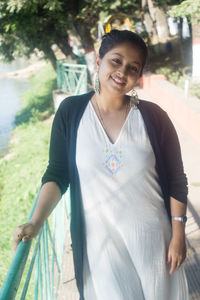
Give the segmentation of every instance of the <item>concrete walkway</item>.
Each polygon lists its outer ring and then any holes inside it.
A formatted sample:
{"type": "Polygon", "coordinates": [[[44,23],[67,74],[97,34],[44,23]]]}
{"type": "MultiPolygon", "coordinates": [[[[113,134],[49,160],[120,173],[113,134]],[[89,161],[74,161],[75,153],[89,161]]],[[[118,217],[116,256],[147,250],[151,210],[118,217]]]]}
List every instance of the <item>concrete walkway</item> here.
{"type": "MultiPolygon", "coordinates": [[[[188,200],[188,207],[187,211],[188,221],[186,227],[187,249],[187,257],[184,263],[185,267],[186,274],[188,281],[190,296],[190,300],[195,300],[200,299],[200,144],[185,131],[170,117],[173,123],[177,132],[179,139],[181,148],[184,167],[185,172],[188,178],[188,185],[189,189],[188,200]]],[[[139,98],[142,99],[154,102],[154,100],[142,89],[138,88],[137,90],[139,98]]]]}
{"type": "MultiPolygon", "coordinates": [[[[186,274],[188,281],[190,296],[190,300],[195,300],[200,299],[200,200],[200,145],[187,133],[182,129],[172,120],[178,134],[180,142],[185,172],[187,174],[189,185],[189,194],[188,209],[187,213],[188,217],[188,221],[186,227],[187,249],[187,257],[184,263],[186,274]]],[[[79,300],[75,282],[74,275],[72,251],[70,245],[70,236],[68,231],[68,241],[65,249],[63,270],[64,270],[63,278],[58,299],[69,300],[79,300]]],[[[146,100],[153,101],[153,99],[141,89],[137,89],[139,98],[146,100]]]]}

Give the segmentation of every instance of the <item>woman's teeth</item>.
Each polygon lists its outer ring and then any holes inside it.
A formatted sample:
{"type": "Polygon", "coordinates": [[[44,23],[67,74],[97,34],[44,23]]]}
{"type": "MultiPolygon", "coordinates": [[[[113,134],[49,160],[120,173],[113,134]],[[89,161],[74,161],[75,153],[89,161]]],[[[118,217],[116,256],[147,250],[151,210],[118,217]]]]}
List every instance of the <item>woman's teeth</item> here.
{"type": "Polygon", "coordinates": [[[114,77],[112,77],[113,80],[120,84],[125,84],[125,81],[119,79],[114,77]]]}

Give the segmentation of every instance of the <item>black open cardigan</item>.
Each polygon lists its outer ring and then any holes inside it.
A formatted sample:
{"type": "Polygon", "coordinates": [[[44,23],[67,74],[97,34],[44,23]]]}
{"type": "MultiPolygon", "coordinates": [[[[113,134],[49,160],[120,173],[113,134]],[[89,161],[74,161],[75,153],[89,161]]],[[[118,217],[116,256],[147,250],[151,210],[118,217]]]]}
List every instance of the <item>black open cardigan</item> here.
{"type": "MultiPolygon", "coordinates": [[[[80,300],[84,300],[83,285],[83,253],[86,241],[85,234],[85,229],[79,177],[75,159],[76,153],[76,142],[78,125],[85,109],[94,92],[93,91],[86,94],[69,97],[63,100],[56,113],[53,123],[51,135],[49,159],[49,163],[45,172],[42,178],[42,184],[52,181],[58,185],[62,194],[64,194],[70,184],[71,208],[71,221],[70,226],[76,283],[80,294],[80,300]]],[[[148,101],[140,100],[138,106],[144,121],[146,128],[156,159],[156,169],[163,195],[165,206],[171,223],[170,202],[170,196],[184,203],[187,203],[187,194],[188,192],[186,175],[184,173],[180,147],[176,132],[172,123],[164,110],[157,105],[148,101]]]]}

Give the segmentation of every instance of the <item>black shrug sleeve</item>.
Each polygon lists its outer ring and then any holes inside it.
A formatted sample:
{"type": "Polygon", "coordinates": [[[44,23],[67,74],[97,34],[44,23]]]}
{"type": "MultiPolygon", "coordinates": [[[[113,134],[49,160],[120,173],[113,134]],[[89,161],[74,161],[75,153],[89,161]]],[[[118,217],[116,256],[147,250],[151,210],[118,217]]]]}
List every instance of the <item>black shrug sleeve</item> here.
{"type": "Polygon", "coordinates": [[[57,111],[55,115],[52,127],[51,134],[49,154],[49,163],[45,172],[42,178],[42,185],[47,182],[51,182],[52,181],[56,183],[59,187],[62,195],[67,189],[69,184],[68,163],[68,152],[67,129],[67,122],[66,105],[62,102],[57,111]]]}
{"type": "Polygon", "coordinates": [[[181,150],[177,134],[172,122],[168,117],[167,113],[163,112],[162,117],[162,122],[164,126],[162,126],[161,141],[161,147],[162,155],[164,158],[165,170],[166,168],[169,187],[169,196],[174,198],[183,203],[187,203],[187,193],[188,195],[187,179],[184,171],[182,159],[181,150]]]}

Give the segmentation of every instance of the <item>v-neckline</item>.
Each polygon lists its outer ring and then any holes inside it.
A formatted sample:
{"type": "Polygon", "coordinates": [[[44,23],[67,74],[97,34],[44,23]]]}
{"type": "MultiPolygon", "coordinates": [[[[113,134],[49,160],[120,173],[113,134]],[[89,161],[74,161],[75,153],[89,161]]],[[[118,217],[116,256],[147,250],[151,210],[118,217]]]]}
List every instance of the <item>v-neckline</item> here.
{"type": "Polygon", "coordinates": [[[114,143],[111,140],[105,129],[102,124],[97,114],[91,101],[90,99],[89,104],[90,105],[92,109],[96,119],[101,128],[101,130],[102,130],[105,137],[107,141],[110,145],[114,146],[119,142],[120,138],[121,137],[124,130],[124,128],[126,124],[130,114],[132,110],[132,106],[130,109],[122,126],[116,139],[114,143]]]}

